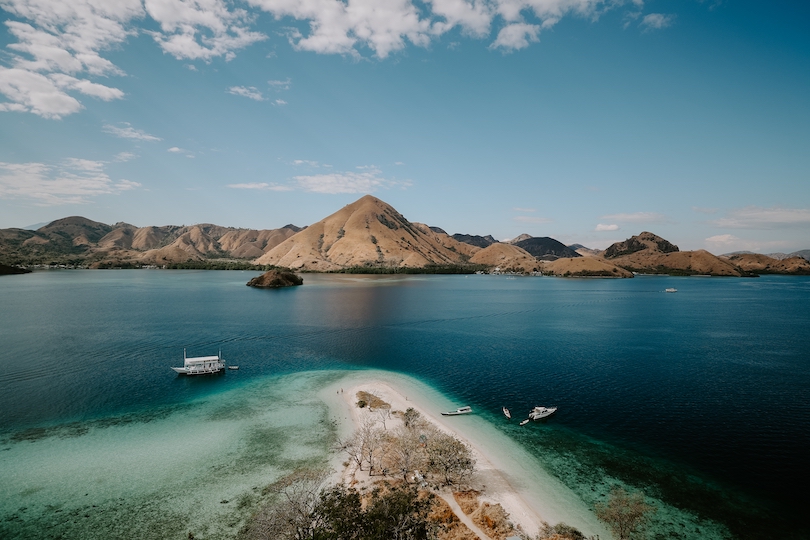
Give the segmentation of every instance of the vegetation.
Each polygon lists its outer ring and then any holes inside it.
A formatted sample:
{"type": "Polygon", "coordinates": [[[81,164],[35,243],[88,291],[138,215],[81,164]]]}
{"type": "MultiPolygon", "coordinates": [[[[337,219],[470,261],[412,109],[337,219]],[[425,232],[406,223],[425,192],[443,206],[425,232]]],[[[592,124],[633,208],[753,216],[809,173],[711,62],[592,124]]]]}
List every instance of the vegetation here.
{"type": "Polygon", "coordinates": [[[643,536],[643,529],[651,514],[656,513],[656,508],[646,503],[643,493],[639,492],[629,493],[622,488],[614,487],[611,491],[606,502],[596,504],[596,516],[605,523],[618,540],[628,540],[632,538],[639,538],[643,536]]]}
{"type": "Polygon", "coordinates": [[[240,532],[239,537],[244,540],[366,540],[389,539],[414,540],[435,538],[438,526],[428,518],[435,501],[434,495],[410,485],[385,483],[377,486],[369,493],[363,493],[340,484],[321,489],[327,474],[323,471],[305,470],[296,472],[283,478],[265,489],[265,494],[270,494],[271,502],[259,510],[240,532]]]}

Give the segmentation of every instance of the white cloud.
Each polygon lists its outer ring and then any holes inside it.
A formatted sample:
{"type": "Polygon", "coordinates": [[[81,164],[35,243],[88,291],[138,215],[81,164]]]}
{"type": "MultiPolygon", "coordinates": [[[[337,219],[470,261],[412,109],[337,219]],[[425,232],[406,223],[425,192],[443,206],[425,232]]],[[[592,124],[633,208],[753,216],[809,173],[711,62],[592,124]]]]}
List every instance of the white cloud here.
{"type": "Polygon", "coordinates": [[[350,171],[346,172],[294,177],[294,180],[300,190],[311,192],[332,194],[345,193],[369,193],[381,188],[389,188],[397,186],[408,187],[409,183],[399,182],[383,178],[379,169],[373,167],[364,169],[360,172],[350,171]]]}
{"type": "Polygon", "coordinates": [[[184,150],[178,147],[171,147],[167,149],[168,152],[175,153],[179,153],[184,151],[184,150]]]}
{"type": "Polygon", "coordinates": [[[289,90],[291,84],[291,80],[288,76],[288,78],[284,80],[268,80],[267,82],[270,87],[278,91],[283,90],[289,90]]]}
{"type": "Polygon", "coordinates": [[[652,13],[643,17],[639,25],[646,31],[656,30],[668,27],[672,25],[674,21],[674,16],[672,15],[656,13],[652,13]]]}
{"type": "Polygon", "coordinates": [[[798,227],[807,227],[810,223],[810,209],[796,209],[777,207],[766,208],[750,206],[745,208],[734,210],[728,213],[726,217],[716,220],[712,223],[718,227],[729,228],[754,229],[768,229],[798,227]]]}
{"type": "Polygon", "coordinates": [[[404,165],[404,162],[398,161],[393,163],[395,164],[394,165],[400,166],[404,165]]]}
{"type": "Polygon", "coordinates": [[[633,213],[624,213],[605,215],[600,218],[602,219],[622,222],[639,223],[661,222],[665,220],[664,216],[660,214],[652,212],[637,212],[633,213]]]}
{"type": "Polygon", "coordinates": [[[121,152],[115,156],[114,161],[119,162],[127,162],[132,160],[136,158],[137,157],[134,153],[128,152],[121,152]]]}
{"type": "Polygon", "coordinates": [[[275,105],[279,106],[283,106],[288,104],[285,100],[277,99],[274,102],[275,105]]]}
{"type": "Polygon", "coordinates": [[[50,206],[68,204],[89,204],[94,197],[126,191],[141,187],[139,183],[126,180],[112,181],[104,170],[105,164],[101,162],[75,158],[69,158],[57,166],[51,166],[41,163],[24,163],[20,164],[0,162],[0,198],[30,200],[39,206],[50,206]]]}
{"type": "Polygon", "coordinates": [[[508,50],[518,50],[528,47],[530,43],[539,41],[540,26],[523,23],[514,23],[506,26],[499,31],[497,38],[490,47],[493,48],[500,48],[508,50]]]}
{"type": "Polygon", "coordinates": [[[141,130],[134,129],[128,122],[123,122],[121,127],[107,124],[103,126],[103,131],[118,137],[146,141],[161,141],[161,138],[148,134],[141,130]]]}
{"type": "Polygon", "coordinates": [[[208,61],[216,57],[233,58],[236,51],[256,42],[267,39],[267,35],[249,30],[253,18],[243,9],[229,10],[229,3],[222,0],[143,0],[146,11],[160,26],[161,32],[149,32],[165,52],[178,59],[201,60],[208,61]]]}
{"type": "Polygon", "coordinates": [[[739,238],[730,234],[724,234],[722,235],[716,235],[705,239],[705,242],[716,246],[721,245],[728,245],[736,243],[740,241],[739,238]]]}
{"type": "Polygon", "coordinates": [[[515,216],[512,220],[522,223],[532,224],[536,224],[551,223],[553,220],[549,218],[530,216],[515,216]]]}
{"type": "Polygon", "coordinates": [[[260,101],[266,100],[258,89],[254,87],[235,86],[228,89],[228,93],[232,94],[246,97],[253,100],[260,101]]]}
{"type": "Polygon", "coordinates": [[[594,230],[598,232],[609,231],[614,231],[619,230],[619,226],[616,224],[601,224],[601,223],[596,226],[594,230]]]}
{"type": "Polygon", "coordinates": [[[312,167],[318,167],[320,166],[319,162],[315,161],[307,160],[295,159],[292,163],[297,166],[304,165],[312,167]]]}
{"type": "Polygon", "coordinates": [[[278,191],[292,191],[294,188],[290,186],[286,186],[273,183],[241,183],[237,184],[230,184],[226,186],[233,189],[261,190],[278,191]]]}

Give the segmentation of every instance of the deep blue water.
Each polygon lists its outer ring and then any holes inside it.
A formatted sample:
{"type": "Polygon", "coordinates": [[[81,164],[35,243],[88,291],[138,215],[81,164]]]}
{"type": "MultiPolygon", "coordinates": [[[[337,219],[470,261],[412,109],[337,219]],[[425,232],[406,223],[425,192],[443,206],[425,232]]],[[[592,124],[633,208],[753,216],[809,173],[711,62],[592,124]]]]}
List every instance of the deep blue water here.
{"type": "Polygon", "coordinates": [[[806,462],[810,452],[810,278],[771,276],[756,279],[647,277],[624,280],[517,278],[498,276],[344,276],[304,275],[304,287],[266,292],[246,287],[251,272],[134,271],[55,271],[0,278],[0,431],[11,432],[144,410],[238,387],[259,377],[301,370],[372,367],[403,372],[425,381],[498,422],[501,404],[520,415],[535,405],[558,404],[559,414],[538,430],[502,428],[545,460],[550,470],[588,499],[589,490],[615,477],[675,506],[721,522],[740,538],[767,538],[775,531],[785,537],[806,538],[810,530],[801,517],[810,483],[806,462]],[[241,370],[207,378],[176,377],[167,367],[182,363],[183,347],[192,356],[221,353],[241,370]],[[676,294],[663,293],[666,287],[677,287],[676,294]]]}

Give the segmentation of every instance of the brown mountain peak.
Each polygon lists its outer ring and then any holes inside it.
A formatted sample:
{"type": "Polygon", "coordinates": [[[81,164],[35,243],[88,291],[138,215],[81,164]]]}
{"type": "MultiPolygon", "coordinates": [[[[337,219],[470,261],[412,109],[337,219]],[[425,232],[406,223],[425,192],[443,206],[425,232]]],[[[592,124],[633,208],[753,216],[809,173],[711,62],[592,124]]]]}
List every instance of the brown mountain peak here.
{"type": "Polygon", "coordinates": [[[604,255],[605,259],[610,259],[643,251],[647,251],[653,253],[668,253],[679,252],[679,247],[664,239],[648,231],[644,231],[638,235],[630,238],[622,242],[615,243],[605,250],[604,255]]]}

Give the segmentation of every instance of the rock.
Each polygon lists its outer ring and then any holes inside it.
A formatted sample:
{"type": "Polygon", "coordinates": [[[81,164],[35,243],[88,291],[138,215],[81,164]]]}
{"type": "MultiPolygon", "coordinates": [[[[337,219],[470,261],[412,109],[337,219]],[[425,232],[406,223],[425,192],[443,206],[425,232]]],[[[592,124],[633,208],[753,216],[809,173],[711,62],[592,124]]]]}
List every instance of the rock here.
{"type": "Polygon", "coordinates": [[[246,285],[259,288],[278,288],[302,285],[304,280],[292,272],[279,270],[271,270],[263,274],[250,280],[246,285]]]}

